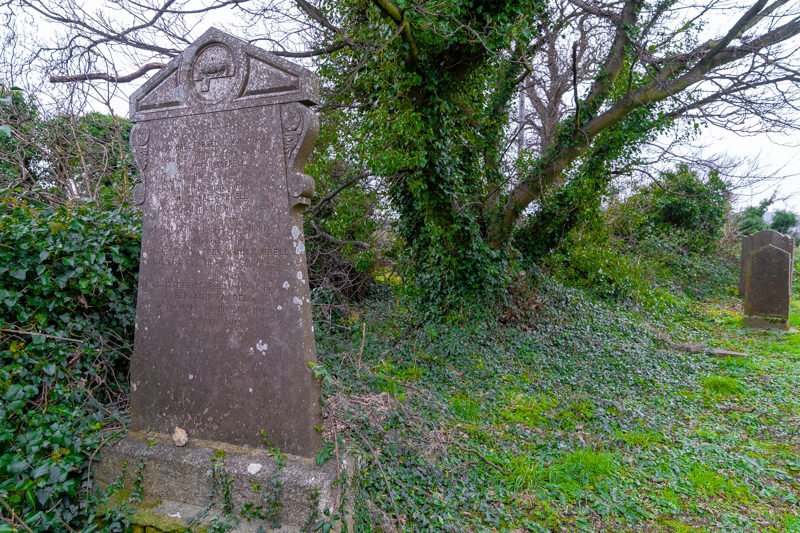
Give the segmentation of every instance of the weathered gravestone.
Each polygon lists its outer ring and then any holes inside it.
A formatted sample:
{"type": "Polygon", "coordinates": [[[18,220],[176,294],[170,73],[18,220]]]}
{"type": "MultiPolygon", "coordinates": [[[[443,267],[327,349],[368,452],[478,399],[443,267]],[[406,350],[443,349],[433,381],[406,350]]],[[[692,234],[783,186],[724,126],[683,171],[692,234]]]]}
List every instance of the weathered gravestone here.
{"type": "Polygon", "coordinates": [[[143,177],[134,194],[144,214],[134,354],[131,364],[131,428],[168,433],[178,425],[192,437],[238,444],[260,445],[262,429],[276,446],[296,455],[313,456],[320,447],[320,390],[307,363],[316,362],[302,228],[302,212],[314,190],[313,180],[301,172],[317,134],[317,117],[305,104],[317,102],[317,83],[310,72],[212,29],[131,97],[132,148],[143,177]]]}
{"type": "MultiPolygon", "coordinates": [[[[313,458],[321,446],[320,387],[308,365],[316,360],[301,214],[313,195],[314,181],[301,172],[317,135],[317,117],[307,106],[318,101],[318,85],[313,73],[212,28],[131,96],[131,147],[143,180],[134,189],[134,199],[144,212],[134,352],[131,362],[131,433],[169,436],[177,426],[187,432],[189,445],[179,449],[169,443],[159,451],[148,449],[148,465],[155,465],[144,495],[151,502],[173,501],[173,508],[202,508],[213,449],[224,446],[234,480],[233,494],[252,494],[252,480],[261,479],[266,488],[276,467],[270,456],[253,455],[255,449],[264,447],[263,435],[284,453],[313,458]]],[[[295,503],[283,503],[282,516],[290,521],[304,520],[316,484],[322,492],[319,507],[330,506],[331,468],[316,471],[312,460],[299,458],[284,469],[293,476],[283,480],[284,494],[295,503]]],[[[105,470],[116,472],[119,463],[145,445],[130,437],[105,455],[105,470]]]]}
{"type": "Polygon", "coordinates": [[[743,240],[743,257],[746,251],[745,261],[744,288],[745,301],[744,310],[744,325],[748,327],[770,329],[788,329],[789,319],[791,293],[791,283],[793,267],[793,242],[790,238],[770,230],[754,234],[746,245],[743,240]]]}
{"type": "Polygon", "coordinates": [[[742,244],[740,266],[740,274],[738,290],[739,296],[744,297],[746,293],[746,285],[747,267],[751,252],[768,244],[771,244],[792,254],[794,249],[794,244],[792,238],[782,234],[773,230],[764,230],[752,235],[747,235],[742,238],[742,244]]]}

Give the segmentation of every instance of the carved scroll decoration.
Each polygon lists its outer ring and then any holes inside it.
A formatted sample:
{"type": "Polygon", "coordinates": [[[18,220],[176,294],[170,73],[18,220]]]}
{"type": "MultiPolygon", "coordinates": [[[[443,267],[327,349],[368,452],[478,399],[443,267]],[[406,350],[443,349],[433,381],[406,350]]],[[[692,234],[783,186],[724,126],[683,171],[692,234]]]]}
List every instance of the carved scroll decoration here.
{"type": "Polygon", "coordinates": [[[149,131],[143,124],[135,124],[132,129],[130,135],[130,144],[136,165],[139,170],[139,182],[134,186],[133,193],[134,202],[138,205],[142,205],[146,198],[146,194],[145,171],[148,165],[149,159],[149,131]]]}
{"type": "Polygon", "coordinates": [[[314,193],[314,181],[312,177],[303,173],[306,162],[316,140],[318,132],[318,120],[315,113],[302,104],[294,102],[281,105],[281,118],[283,134],[285,160],[287,169],[287,183],[290,200],[293,206],[299,204],[310,205],[310,200],[314,193]]]}

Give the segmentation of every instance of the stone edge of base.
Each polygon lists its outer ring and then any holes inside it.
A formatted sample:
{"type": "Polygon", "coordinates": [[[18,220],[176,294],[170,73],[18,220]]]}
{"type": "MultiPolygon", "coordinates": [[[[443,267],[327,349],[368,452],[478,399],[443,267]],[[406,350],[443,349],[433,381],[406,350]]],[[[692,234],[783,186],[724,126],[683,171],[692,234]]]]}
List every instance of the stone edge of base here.
{"type": "MultiPolygon", "coordinates": [[[[102,449],[93,472],[94,479],[101,488],[116,487],[115,493],[99,511],[101,515],[108,509],[125,505],[132,511],[129,517],[133,526],[147,532],[205,531],[211,529],[212,518],[221,514],[221,495],[211,496],[213,459],[217,461],[217,479],[225,478],[238,525],[230,531],[245,532],[263,530],[277,532],[299,532],[316,511],[315,524],[334,515],[343,515],[348,530],[352,530],[352,499],[349,484],[355,469],[355,461],[349,456],[342,457],[339,464],[334,456],[320,468],[313,459],[286,455],[280,477],[278,528],[263,520],[247,520],[239,513],[246,504],[265,505],[265,496],[276,495],[272,480],[276,476],[277,462],[268,450],[191,439],[186,446],[178,447],[165,438],[138,433],[130,435],[102,449]],[[141,492],[141,498],[131,502],[136,493],[141,492]]],[[[342,520],[334,521],[333,532],[342,529],[342,520]]]]}
{"type": "Polygon", "coordinates": [[[775,317],[751,315],[745,315],[743,318],[743,326],[752,329],[777,330],[784,331],[788,330],[790,325],[788,317],[775,317]]]}

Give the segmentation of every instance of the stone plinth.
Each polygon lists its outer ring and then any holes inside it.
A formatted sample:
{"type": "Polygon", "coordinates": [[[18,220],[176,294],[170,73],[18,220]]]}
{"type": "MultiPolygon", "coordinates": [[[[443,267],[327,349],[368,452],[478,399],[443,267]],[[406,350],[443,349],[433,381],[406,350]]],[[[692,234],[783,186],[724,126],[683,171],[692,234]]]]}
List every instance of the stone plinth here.
{"type": "MultiPolygon", "coordinates": [[[[264,450],[219,443],[191,440],[185,447],[176,447],[169,439],[135,434],[105,448],[94,471],[95,478],[104,488],[122,480],[122,485],[106,505],[107,508],[124,505],[137,509],[132,516],[132,525],[150,531],[210,531],[215,520],[228,521],[234,532],[297,532],[309,524],[315,525],[328,517],[344,510],[344,522],[352,532],[352,506],[340,509],[343,493],[351,503],[353,498],[344,491],[345,484],[333,483],[342,472],[347,480],[352,476],[353,465],[346,457],[338,467],[334,458],[319,468],[312,459],[293,456],[287,456],[283,469],[277,477],[281,484],[275,504],[265,504],[265,495],[274,494],[273,478],[276,474],[276,461],[272,454],[264,450]],[[218,480],[229,487],[232,512],[226,516],[222,510],[223,498],[219,492],[211,497],[213,461],[217,466],[218,480]],[[264,517],[273,511],[277,517],[276,521],[243,516],[242,511],[249,505],[262,507],[260,512],[264,517]],[[138,488],[143,494],[142,502],[131,502],[138,488]],[[141,481],[136,481],[135,472],[142,462],[141,481]],[[122,477],[123,463],[127,473],[122,477]]],[[[342,521],[334,521],[334,531],[341,530],[342,521]]]]}

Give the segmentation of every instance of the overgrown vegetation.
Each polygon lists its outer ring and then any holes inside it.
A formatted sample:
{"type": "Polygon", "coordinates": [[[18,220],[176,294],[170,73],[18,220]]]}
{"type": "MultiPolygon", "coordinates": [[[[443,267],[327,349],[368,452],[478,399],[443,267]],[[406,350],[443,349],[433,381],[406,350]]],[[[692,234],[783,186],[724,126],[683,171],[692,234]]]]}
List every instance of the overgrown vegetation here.
{"type": "Polygon", "coordinates": [[[128,358],[131,353],[140,232],[139,216],[127,208],[90,204],[55,207],[21,199],[7,191],[0,199],[0,377],[0,500],[6,529],[24,524],[38,531],[59,531],[87,525],[94,516],[90,465],[103,444],[123,432],[127,422],[128,358]]]}
{"type": "Polygon", "coordinates": [[[493,319],[467,324],[430,323],[410,330],[404,311],[376,301],[367,312],[342,321],[351,331],[322,327],[317,338],[330,377],[325,390],[330,433],[362,454],[365,465],[356,480],[357,531],[791,531],[800,524],[797,452],[800,448],[796,419],[800,402],[792,386],[800,374],[797,334],[756,333],[740,329],[741,318],[731,297],[705,304],[680,295],[680,312],[664,313],[623,312],[614,304],[547,279],[540,279],[536,317],[531,323],[503,324],[493,319]],[[713,358],[710,347],[748,352],[748,358],[713,358]]]}
{"type": "Polygon", "coordinates": [[[798,225],[798,219],[797,214],[786,210],[777,210],[773,215],[772,221],[769,224],[764,218],[767,213],[767,209],[774,203],[774,199],[770,198],[761,201],[758,206],[751,206],[746,208],[741,214],[739,221],[739,230],[742,234],[747,235],[755,233],[759,231],[770,229],[781,233],[788,234],[794,229],[796,230],[798,225]]]}
{"type": "Polygon", "coordinates": [[[621,200],[611,202],[592,223],[572,232],[567,238],[567,244],[548,258],[547,262],[558,276],[572,284],[589,289],[596,295],[626,305],[640,306],[652,311],[667,310],[679,304],[680,294],[685,293],[698,297],[708,297],[730,280],[732,263],[724,257],[723,227],[729,223],[730,193],[715,173],[703,178],[684,165],[671,172],[662,173],[660,180],[621,200]]]}
{"type": "Polygon", "coordinates": [[[134,180],[135,171],[128,144],[131,126],[129,121],[95,112],[82,115],[64,114],[46,117],[36,104],[32,96],[16,88],[6,88],[0,83],[0,135],[0,186],[7,190],[24,190],[27,196],[52,205],[59,205],[69,201],[114,202],[119,205],[125,202],[127,193],[134,180]]]}
{"type": "MultiPolygon", "coordinates": [[[[371,194],[347,196],[348,212],[336,214],[327,199],[337,192],[329,174],[355,172],[321,156],[313,164],[322,186],[309,220],[310,249],[316,247],[316,337],[321,365],[314,370],[324,379],[326,454],[331,461],[346,450],[362,459],[352,483],[357,531],[791,531],[800,528],[800,439],[796,385],[800,372],[800,335],[742,331],[734,274],[729,195],[720,177],[681,166],[625,197],[601,203],[596,196],[581,205],[581,221],[543,250],[520,247],[496,273],[498,304],[479,309],[453,306],[444,313],[429,313],[431,301],[420,306],[418,277],[436,275],[436,268],[401,278],[392,274],[391,261],[408,257],[396,249],[410,233],[391,234],[371,194]],[[709,348],[748,352],[747,358],[713,358],[709,348]],[[371,244],[379,239],[389,252],[381,256],[371,244]]],[[[0,531],[124,530],[129,510],[125,507],[98,516],[94,505],[105,500],[92,484],[91,466],[101,448],[125,432],[128,360],[131,353],[141,221],[124,201],[129,181],[123,171],[97,183],[95,203],[66,189],[85,186],[79,165],[63,183],[46,173],[48,163],[42,159],[40,178],[22,183],[5,167],[0,213],[0,531]]],[[[254,487],[254,504],[233,510],[224,454],[218,454],[210,467],[209,508],[215,501],[224,516],[214,526],[222,531],[234,523],[233,514],[274,522],[278,513],[284,455],[273,449],[276,465],[271,486],[254,487]]],[[[610,182],[602,165],[581,184],[605,188],[610,182]]],[[[793,326],[800,324],[800,302],[793,301],[793,326]]],[[[141,480],[142,466],[128,465],[141,480]]],[[[580,185],[566,192],[580,197],[580,185]]]]}

